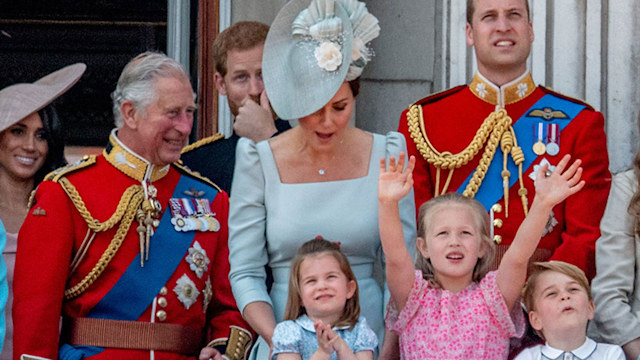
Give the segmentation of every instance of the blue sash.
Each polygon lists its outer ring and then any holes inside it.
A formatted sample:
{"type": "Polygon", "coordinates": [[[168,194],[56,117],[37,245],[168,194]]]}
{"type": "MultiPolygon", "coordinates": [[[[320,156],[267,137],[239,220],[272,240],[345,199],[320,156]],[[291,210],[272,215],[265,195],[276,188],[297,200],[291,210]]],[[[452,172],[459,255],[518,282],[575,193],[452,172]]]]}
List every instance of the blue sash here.
{"type": "MultiPolygon", "coordinates": [[[[140,267],[140,254],[138,254],[114,286],[90,312],[86,317],[106,319],[136,321],[149,306],[183,259],[195,236],[195,231],[184,232],[176,231],[171,223],[171,210],[168,204],[165,204],[165,209],[159,225],[150,241],[149,260],[144,262],[144,267],[140,267]]],[[[172,198],[180,198],[185,196],[183,192],[196,190],[203,191],[212,202],[218,190],[188,176],[182,176],[174,190],[172,198]]],[[[80,359],[100,353],[105,348],[81,346],[74,347],[64,344],[60,350],[60,358],[65,360],[80,359]]]]}
{"type": "MultiPolygon", "coordinates": [[[[533,136],[533,131],[536,124],[542,121],[546,124],[558,124],[559,131],[565,128],[586,106],[569,101],[550,94],[547,94],[540,99],[517,120],[513,126],[519,146],[522,148],[525,159],[523,163],[523,175],[533,163],[537,157],[532,148],[535,141],[537,141],[537,136],[533,136]],[[543,109],[550,108],[556,110],[561,109],[567,116],[567,118],[544,120],[539,117],[531,117],[527,116],[533,109],[543,109]]],[[[504,154],[498,148],[493,158],[484,179],[474,198],[481,202],[488,211],[492,205],[499,201],[504,195],[504,191],[502,185],[502,175],[504,154]]],[[[518,167],[509,156],[507,163],[507,167],[511,175],[509,179],[509,187],[513,186],[518,180],[518,167]]],[[[461,194],[466,188],[473,175],[474,170],[456,191],[461,194]]]]}

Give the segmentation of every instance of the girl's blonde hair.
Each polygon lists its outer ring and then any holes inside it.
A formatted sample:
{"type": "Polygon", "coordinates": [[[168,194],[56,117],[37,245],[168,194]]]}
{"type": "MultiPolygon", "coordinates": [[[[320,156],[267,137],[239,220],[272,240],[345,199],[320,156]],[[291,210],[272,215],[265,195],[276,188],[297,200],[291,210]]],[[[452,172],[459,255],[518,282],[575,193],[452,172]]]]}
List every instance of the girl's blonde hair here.
{"type": "MultiPolygon", "coordinates": [[[[438,207],[453,205],[462,205],[468,207],[471,211],[476,221],[481,239],[481,245],[484,249],[484,255],[477,262],[474,268],[472,279],[475,282],[479,282],[488,272],[494,260],[496,251],[495,246],[490,236],[490,230],[491,226],[489,216],[483,205],[478,201],[472,198],[466,197],[457,193],[452,192],[435,197],[421,205],[418,216],[418,235],[426,240],[426,233],[430,226],[432,226],[431,221],[432,216],[438,207]]],[[[437,286],[443,286],[435,279],[435,271],[430,260],[422,256],[421,252],[417,248],[416,255],[416,268],[421,270],[424,278],[437,286]]]]}
{"type": "Polygon", "coordinates": [[[300,274],[300,268],[303,261],[308,258],[321,255],[328,255],[332,256],[338,261],[341,270],[345,275],[348,281],[354,281],[356,285],[355,291],[353,296],[347,300],[342,314],[335,324],[331,324],[331,326],[347,326],[351,329],[357,324],[360,313],[360,311],[357,281],[347,258],[340,250],[340,245],[322,238],[317,238],[306,242],[301,246],[295,258],[293,259],[290,271],[288,297],[285,311],[284,320],[294,320],[301,316],[306,314],[306,310],[301,301],[300,274]]]}

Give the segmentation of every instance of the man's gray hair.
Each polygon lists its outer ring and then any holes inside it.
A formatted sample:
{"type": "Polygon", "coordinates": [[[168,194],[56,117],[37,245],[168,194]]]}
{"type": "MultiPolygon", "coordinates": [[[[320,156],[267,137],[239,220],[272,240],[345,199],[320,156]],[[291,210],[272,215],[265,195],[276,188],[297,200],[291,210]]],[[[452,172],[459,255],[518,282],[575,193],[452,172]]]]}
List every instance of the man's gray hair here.
{"type": "Polygon", "coordinates": [[[178,78],[183,76],[189,80],[189,77],[180,63],[164,54],[156,52],[144,52],[133,59],[126,65],[121,74],[117,83],[116,89],[112,92],[111,96],[113,103],[113,112],[115,124],[118,128],[122,127],[124,120],[121,110],[122,103],[126,101],[131,101],[136,110],[140,112],[144,117],[146,114],[146,107],[158,99],[154,87],[154,82],[159,77],[174,78],[178,78]]]}

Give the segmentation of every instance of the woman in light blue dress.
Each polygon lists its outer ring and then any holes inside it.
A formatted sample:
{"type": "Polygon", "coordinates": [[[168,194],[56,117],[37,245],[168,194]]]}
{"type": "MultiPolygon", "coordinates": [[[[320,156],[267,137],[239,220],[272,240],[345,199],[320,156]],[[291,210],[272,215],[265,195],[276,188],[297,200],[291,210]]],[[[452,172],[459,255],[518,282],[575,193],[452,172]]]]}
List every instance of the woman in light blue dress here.
{"type": "MultiPolygon", "coordinates": [[[[282,120],[299,119],[298,126],[274,138],[256,144],[246,138],[238,142],[229,220],[230,280],[236,301],[245,318],[261,337],[253,351],[253,358],[266,359],[275,323],[282,321],[287,295],[290,263],[302,243],[318,235],[330,240],[341,242],[341,249],[347,256],[358,280],[362,314],[382,341],[384,330],[383,314],[388,294],[383,283],[383,260],[378,229],[377,181],[381,158],[396,157],[407,148],[402,134],[393,132],[383,135],[373,134],[349,126],[359,86],[358,76],[372,55],[366,44],[379,34],[377,19],[368,13],[364,4],[354,0],[294,0],[283,7],[273,23],[265,44],[263,60],[263,76],[267,93],[273,108],[282,120]],[[268,293],[266,264],[271,268],[273,283],[268,293]]],[[[408,248],[415,249],[415,206],[412,192],[399,204],[408,248]]]]}

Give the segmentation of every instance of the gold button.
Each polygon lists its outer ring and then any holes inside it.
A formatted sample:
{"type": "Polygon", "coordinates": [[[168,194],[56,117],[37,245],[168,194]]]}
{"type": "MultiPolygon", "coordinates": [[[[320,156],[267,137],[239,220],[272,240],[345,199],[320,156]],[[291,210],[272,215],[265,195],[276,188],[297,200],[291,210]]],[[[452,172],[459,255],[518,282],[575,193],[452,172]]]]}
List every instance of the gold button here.
{"type": "Polygon", "coordinates": [[[494,227],[501,228],[503,225],[503,220],[501,219],[494,219],[493,221],[493,225],[494,227]]]}
{"type": "Polygon", "coordinates": [[[495,235],[494,237],[494,241],[496,244],[500,244],[502,241],[502,236],[500,235],[495,235]]]}
{"type": "Polygon", "coordinates": [[[85,155],[82,157],[82,161],[83,160],[85,161],[89,159],[89,155],[85,155]]]}
{"type": "Polygon", "coordinates": [[[167,302],[166,298],[162,297],[159,297],[157,302],[159,306],[164,308],[165,307],[167,306],[167,302]]]}
{"type": "Polygon", "coordinates": [[[165,295],[166,295],[168,290],[167,289],[166,287],[162,287],[159,293],[159,294],[164,296],[165,295]]]}
{"type": "Polygon", "coordinates": [[[501,213],[503,209],[501,204],[497,203],[491,207],[491,210],[495,213],[501,213]]]}
{"type": "Polygon", "coordinates": [[[163,310],[160,310],[156,312],[156,317],[161,321],[165,321],[167,317],[167,313],[163,310]]]}

